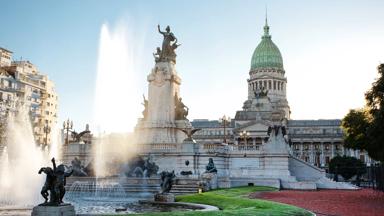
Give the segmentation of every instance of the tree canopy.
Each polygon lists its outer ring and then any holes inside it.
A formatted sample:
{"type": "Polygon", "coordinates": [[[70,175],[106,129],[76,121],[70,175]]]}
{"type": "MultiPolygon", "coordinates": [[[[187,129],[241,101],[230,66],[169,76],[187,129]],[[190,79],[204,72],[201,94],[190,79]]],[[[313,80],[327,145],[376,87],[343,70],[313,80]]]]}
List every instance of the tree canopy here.
{"type": "Polygon", "coordinates": [[[365,165],[361,160],[354,158],[356,157],[344,156],[336,156],[330,161],[329,166],[330,172],[335,174],[339,174],[346,180],[350,179],[351,178],[356,175],[360,176],[365,173],[365,165]]]}
{"type": "Polygon", "coordinates": [[[364,109],[351,110],[342,120],[342,126],[344,133],[344,139],[346,147],[350,148],[363,150],[367,151],[370,157],[376,160],[384,162],[384,64],[379,64],[378,69],[379,77],[372,85],[371,89],[368,90],[365,95],[366,105],[364,109]]]}

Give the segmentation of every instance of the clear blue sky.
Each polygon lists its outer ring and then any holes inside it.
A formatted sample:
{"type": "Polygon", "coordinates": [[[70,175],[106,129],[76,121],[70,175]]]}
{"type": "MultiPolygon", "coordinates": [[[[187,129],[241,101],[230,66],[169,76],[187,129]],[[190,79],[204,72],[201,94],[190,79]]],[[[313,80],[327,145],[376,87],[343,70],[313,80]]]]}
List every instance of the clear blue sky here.
{"type": "MultiPolygon", "coordinates": [[[[146,77],[153,65],[152,51],[161,44],[162,37],[156,31],[156,24],[164,26],[169,24],[182,45],[177,51],[178,57],[177,68],[182,79],[181,96],[190,109],[190,119],[201,118],[217,119],[224,114],[234,117],[235,112],[241,108],[247,94],[247,79],[253,50],[260,41],[265,13],[265,6],[268,5],[268,15],[272,38],[282,52],[288,83],[288,98],[294,119],[342,118],[349,108],[355,108],[364,105],[363,95],[376,76],[376,67],[384,58],[384,1],[377,0],[359,1],[245,1],[216,0],[204,1],[95,1],[88,0],[56,1],[45,0],[34,1],[5,0],[0,3],[1,10],[0,17],[1,23],[0,46],[13,51],[15,60],[21,57],[34,63],[55,82],[60,99],[60,122],[67,118],[73,118],[76,128],[83,128],[85,123],[92,122],[92,118],[100,31],[102,25],[107,22],[112,27],[120,22],[126,23],[131,34],[136,35],[130,42],[139,43],[140,63],[137,72],[138,92],[146,93],[146,77]]],[[[132,106],[140,106],[140,101],[132,101],[132,106]]],[[[140,112],[133,114],[140,117],[140,112]]]]}

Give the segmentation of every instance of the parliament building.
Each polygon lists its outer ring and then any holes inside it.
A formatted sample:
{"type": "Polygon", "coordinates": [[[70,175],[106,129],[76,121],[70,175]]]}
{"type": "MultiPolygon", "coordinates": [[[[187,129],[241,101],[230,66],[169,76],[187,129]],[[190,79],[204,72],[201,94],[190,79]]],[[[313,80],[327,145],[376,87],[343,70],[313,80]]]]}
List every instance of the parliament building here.
{"type": "Polygon", "coordinates": [[[283,59],[280,50],[272,40],[269,31],[269,27],[266,20],[261,41],[255,49],[251,59],[251,65],[247,81],[248,85],[248,97],[245,101],[241,110],[237,111],[234,119],[227,122],[225,119],[219,120],[196,119],[191,122],[194,128],[202,129],[196,133],[194,137],[198,143],[203,143],[207,145],[233,145],[240,149],[249,150],[258,150],[268,140],[267,127],[278,124],[286,126],[288,130],[285,138],[289,141],[291,155],[321,168],[327,168],[330,160],[337,155],[343,155],[354,156],[369,165],[373,162],[366,152],[344,148],[343,141],[343,133],[340,119],[302,120],[296,120],[290,119],[290,107],[286,96],[287,80],[283,64],[283,59]]]}

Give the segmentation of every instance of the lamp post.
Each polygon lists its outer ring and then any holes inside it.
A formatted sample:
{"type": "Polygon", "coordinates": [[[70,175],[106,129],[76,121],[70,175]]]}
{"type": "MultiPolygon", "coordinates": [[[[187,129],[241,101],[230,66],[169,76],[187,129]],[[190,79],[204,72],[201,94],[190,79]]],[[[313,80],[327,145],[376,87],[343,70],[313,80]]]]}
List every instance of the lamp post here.
{"type": "Polygon", "coordinates": [[[231,119],[225,115],[223,117],[219,119],[220,123],[223,125],[224,131],[224,138],[223,142],[226,143],[226,127],[229,126],[229,125],[231,121],[231,119]]]}
{"type": "Polygon", "coordinates": [[[246,150],[247,148],[247,139],[250,135],[250,133],[244,130],[245,131],[240,132],[240,138],[243,138],[244,140],[246,150]]]}
{"type": "Polygon", "coordinates": [[[69,132],[73,127],[73,122],[68,119],[69,120],[64,121],[63,126],[64,131],[66,131],[66,137],[65,144],[68,145],[69,141],[69,132]]]}
{"type": "Polygon", "coordinates": [[[45,134],[45,146],[47,146],[48,142],[48,138],[47,140],[48,135],[51,131],[51,127],[47,124],[43,127],[43,130],[45,134]]]}

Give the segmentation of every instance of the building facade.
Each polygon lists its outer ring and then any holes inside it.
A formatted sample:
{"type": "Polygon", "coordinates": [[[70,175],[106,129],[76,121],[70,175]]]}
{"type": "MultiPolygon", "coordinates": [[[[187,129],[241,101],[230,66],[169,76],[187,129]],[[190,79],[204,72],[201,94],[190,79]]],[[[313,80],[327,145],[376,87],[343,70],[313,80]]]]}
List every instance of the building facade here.
{"type": "Polygon", "coordinates": [[[247,81],[248,87],[248,98],[244,103],[242,109],[236,112],[235,117],[225,129],[221,123],[216,120],[198,119],[191,122],[194,128],[202,129],[196,133],[195,138],[197,142],[205,144],[217,145],[226,140],[229,145],[233,145],[240,149],[249,150],[253,149],[257,150],[268,141],[268,137],[267,130],[269,126],[278,125],[283,125],[288,128],[286,138],[289,141],[290,151],[293,156],[318,167],[327,168],[329,161],[337,155],[344,155],[353,156],[360,159],[368,165],[372,162],[366,152],[352,150],[344,148],[343,141],[343,135],[341,127],[341,120],[337,119],[321,120],[294,120],[290,119],[290,108],[286,97],[287,83],[281,52],[271,38],[268,24],[266,19],[264,31],[261,41],[255,49],[251,59],[251,65],[247,81]]]}
{"type": "Polygon", "coordinates": [[[2,48],[0,48],[0,99],[1,101],[0,106],[2,119],[4,119],[9,111],[15,112],[18,107],[26,107],[30,112],[34,136],[37,144],[43,145],[51,143],[51,132],[57,122],[58,102],[58,98],[53,81],[49,80],[48,76],[41,73],[35,65],[28,61],[12,61],[12,52],[2,48]]]}

